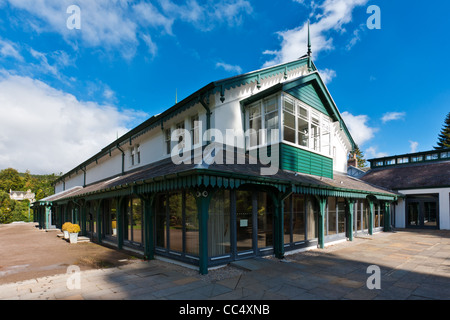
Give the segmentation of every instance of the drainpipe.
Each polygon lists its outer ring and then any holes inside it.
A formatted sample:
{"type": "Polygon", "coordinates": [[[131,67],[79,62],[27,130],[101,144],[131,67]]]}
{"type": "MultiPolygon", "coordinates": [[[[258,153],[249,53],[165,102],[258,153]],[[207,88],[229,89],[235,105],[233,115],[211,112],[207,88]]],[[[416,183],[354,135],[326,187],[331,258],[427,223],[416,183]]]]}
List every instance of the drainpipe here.
{"type": "Polygon", "coordinates": [[[123,150],[121,149],[119,144],[117,144],[117,149],[122,152],[122,176],[124,173],[124,166],[125,154],[123,150]]]}
{"type": "MultiPolygon", "coordinates": [[[[211,116],[212,112],[210,110],[209,106],[209,102],[207,103],[200,97],[199,96],[199,101],[206,111],[207,121],[207,129],[208,131],[211,127],[211,116]]],[[[209,101],[209,98],[208,99],[209,101]]]]}
{"type": "Polygon", "coordinates": [[[83,187],[87,186],[86,185],[86,167],[84,167],[84,170],[81,166],[80,168],[84,173],[84,178],[83,187]]]}

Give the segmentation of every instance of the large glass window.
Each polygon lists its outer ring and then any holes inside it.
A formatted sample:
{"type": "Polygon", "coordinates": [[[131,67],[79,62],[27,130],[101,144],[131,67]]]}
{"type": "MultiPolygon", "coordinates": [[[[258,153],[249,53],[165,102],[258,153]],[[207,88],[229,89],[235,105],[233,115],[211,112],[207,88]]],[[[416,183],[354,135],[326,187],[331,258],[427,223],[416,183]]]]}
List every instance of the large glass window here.
{"type": "Polygon", "coordinates": [[[250,135],[249,139],[250,147],[254,147],[257,146],[261,144],[260,137],[260,130],[262,129],[261,110],[261,104],[259,103],[250,108],[249,111],[249,123],[250,135]]]}
{"type": "MultiPolygon", "coordinates": [[[[189,192],[186,192],[185,203],[185,223],[186,227],[185,240],[186,253],[193,255],[198,256],[199,252],[199,232],[198,213],[196,201],[195,197],[189,192]]],[[[209,217],[211,220],[211,213],[209,217]]]]}
{"type": "Polygon", "coordinates": [[[303,195],[293,194],[292,207],[293,229],[293,242],[305,241],[305,199],[303,195]]]}
{"type": "Polygon", "coordinates": [[[158,194],[155,199],[155,219],[156,241],[156,246],[162,248],[167,248],[166,241],[167,227],[166,229],[167,223],[166,212],[167,208],[166,201],[166,194],[158,194]]]}
{"type": "Polygon", "coordinates": [[[279,120],[278,117],[278,113],[277,102],[275,98],[270,98],[272,99],[265,100],[264,103],[264,111],[265,109],[264,118],[264,128],[266,129],[267,133],[266,143],[278,142],[279,140],[279,136],[277,135],[273,135],[273,134],[272,130],[276,130],[279,128],[278,124],[279,120]]]}
{"type": "Polygon", "coordinates": [[[317,238],[318,223],[318,207],[313,197],[309,196],[307,198],[307,211],[306,209],[307,217],[307,240],[309,240],[317,238]]]}
{"type": "Polygon", "coordinates": [[[309,147],[309,113],[308,109],[302,106],[298,105],[298,114],[297,125],[298,131],[297,129],[298,135],[298,144],[305,147],[309,147]]]}
{"type": "Polygon", "coordinates": [[[375,205],[374,208],[374,224],[373,226],[374,228],[379,227],[379,212],[380,208],[379,205],[375,205]]]}
{"type": "Polygon", "coordinates": [[[212,257],[231,253],[230,236],[230,192],[227,190],[221,190],[216,192],[211,200],[209,208],[208,231],[208,242],[209,246],[208,255],[212,257]]]}
{"type": "Polygon", "coordinates": [[[258,248],[263,248],[273,246],[273,203],[270,197],[267,193],[263,192],[258,192],[258,207],[257,211],[258,219],[258,233],[257,242],[258,248]]]}
{"type": "Polygon", "coordinates": [[[341,233],[345,232],[345,220],[346,222],[345,215],[345,200],[342,198],[338,198],[337,208],[338,212],[338,233],[341,233]]]}
{"type": "Polygon", "coordinates": [[[236,234],[237,240],[237,251],[252,250],[253,248],[252,244],[253,234],[253,209],[252,192],[246,191],[236,190],[236,216],[237,230],[236,234]]]}
{"type": "Polygon", "coordinates": [[[367,200],[364,200],[363,203],[363,208],[362,206],[363,214],[363,227],[364,229],[368,229],[369,227],[370,209],[369,204],[367,200]]]}
{"type": "Polygon", "coordinates": [[[295,139],[296,134],[295,125],[295,110],[294,101],[290,99],[286,98],[284,102],[283,115],[283,124],[284,140],[292,143],[296,143],[296,137],[295,139]]]}
{"type": "Polygon", "coordinates": [[[200,134],[199,117],[200,116],[196,115],[191,118],[191,136],[192,142],[191,140],[192,146],[195,146],[200,143],[200,134]]]}
{"type": "Polygon", "coordinates": [[[177,253],[177,255],[184,256],[188,254],[198,256],[199,250],[199,228],[197,204],[194,195],[188,192],[181,192],[165,194],[158,194],[155,199],[155,219],[156,241],[156,247],[170,250],[177,253]]]}
{"type": "Polygon", "coordinates": [[[143,217],[142,204],[140,199],[136,198],[129,198],[127,202],[126,211],[124,222],[124,239],[133,243],[142,244],[143,234],[143,217]]]}
{"type": "Polygon", "coordinates": [[[328,200],[328,235],[331,235],[336,234],[337,230],[337,224],[336,205],[336,198],[334,197],[329,197],[328,200]]]}
{"type": "Polygon", "coordinates": [[[175,193],[169,195],[169,219],[170,223],[169,234],[169,250],[181,252],[183,251],[182,234],[183,223],[182,212],[182,193],[175,193]]]}
{"type": "Polygon", "coordinates": [[[301,101],[288,96],[284,96],[283,101],[283,140],[304,147],[311,149],[329,156],[331,153],[331,122],[329,117],[310,107],[301,101]]]}

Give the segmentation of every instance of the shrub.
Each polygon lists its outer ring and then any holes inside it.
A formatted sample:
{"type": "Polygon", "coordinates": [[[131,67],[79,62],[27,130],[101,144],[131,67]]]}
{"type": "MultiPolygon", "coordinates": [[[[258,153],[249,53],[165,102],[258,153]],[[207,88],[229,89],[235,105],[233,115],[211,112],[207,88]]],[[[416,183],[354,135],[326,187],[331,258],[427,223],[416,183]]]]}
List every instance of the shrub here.
{"type": "Polygon", "coordinates": [[[68,227],[67,231],[70,233],[77,233],[81,231],[80,226],[77,224],[72,224],[68,227]]]}
{"type": "Polygon", "coordinates": [[[73,224],[69,222],[67,222],[63,224],[61,230],[64,231],[68,231],[68,228],[73,224]]]}

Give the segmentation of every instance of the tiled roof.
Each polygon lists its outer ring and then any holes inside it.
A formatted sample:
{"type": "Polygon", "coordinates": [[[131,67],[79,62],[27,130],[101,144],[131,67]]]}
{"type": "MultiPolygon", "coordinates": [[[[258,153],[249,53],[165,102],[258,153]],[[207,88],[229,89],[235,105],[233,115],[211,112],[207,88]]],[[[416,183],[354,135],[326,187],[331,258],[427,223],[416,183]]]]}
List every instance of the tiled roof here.
{"type": "Polygon", "coordinates": [[[173,178],[177,175],[189,175],[198,173],[202,174],[219,175],[224,175],[235,178],[240,178],[244,176],[250,179],[263,179],[269,182],[284,184],[289,185],[293,184],[315,188],[338,189],[344,191],[351,191],[355,192],[383,194],[389,196],[398,196],[395,192],[349,176],[345,174],[335,173],[333,179],[305,174],[279,170],[275,175],[267,176],[261,176],[262,164],[249,164],[248,157],[245,164],[224,164],[210,164],[212,165],[183,164],[175,165],[170,158],[145,166],[127,174],[89,185],[83,188],[79,187],[59,193],[59,194],[49,197],[47,201],[54,201],[80,197],[95,193],[100,193],[127,188],[133,184],[173,178]]]}
{"type": "Polygon", "coordinates": [[[392,190],[397,190],[417,188],[444,187],[450,187],[450,161],[444,161],[444,162],[401,165],[390,167],[386,167],[371,170],[360,179],[363,181],[388,188],[392,190]]]}

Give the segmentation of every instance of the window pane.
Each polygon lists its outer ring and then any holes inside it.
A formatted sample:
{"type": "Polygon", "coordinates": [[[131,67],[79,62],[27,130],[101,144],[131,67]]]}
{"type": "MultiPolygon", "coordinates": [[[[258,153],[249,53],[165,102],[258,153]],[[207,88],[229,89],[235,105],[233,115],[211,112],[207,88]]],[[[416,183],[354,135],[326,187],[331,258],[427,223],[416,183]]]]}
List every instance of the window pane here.
{"type": "Polygon", "coordinates": [[[156,240],[156,246],[163,248],[167,248],[166,245],[166,241],[167,237],[166,236],[167,232],[166,223],[167,219],[166,218],[166,194],[157,194],[155,201],[155,218],[156,240]]]}
{"type": "Polygon", "coordinates": [[[437,206],[436,202],[424,202],[424,225],[427,226],[437,226],[437,206]]]}
{"type": "Polygon", "coordinates": [[[291,203],[292,195],[284,200],[284,244],[287,244],[291,242],[291,236],[290,238],[291,232],[291,220],[292,212],[291,203]]]}
{"type": "Polygon", "coordinates": [[[317,226],[318,208],[315,203],[315,201],[312,197],[308,196],[307,205],[307,234],[308,240],[314,239],[317,238],[317,226]]]}
{"type": "Polygon", "coordinates": [[[284,135],[283,139],[292,143],[295,143],[296,136],[295,127],[295,111],[293,101],[290,101],[292,100],[286,98],[284,101],[283,118],[284,135]]]}
{"type": "Polygon", "coordinates": [[[183,224],[182,217],[182,194],[181,193],[177,194],[171,194],[169,197],[169,216],[170,220],[169,239],[170,237],[169,246],[170,250],[182,252],[182,222],[183,224]]]}
{"type": "Polygon", "coordinates": [[[338,233],[342,233],[345,232],[345,203],[343,198],[338,198],[338,204],[337,208],[338,212],[338,233]]]}
{"type": "Polygon", "coordinates": [[[199,129],[199,118],[197,114],[196,116],[192,117],[191,120],[191,132],[192,146],[193,146],[199,143],[200,139],[199,134],[200,136],[199,129]]]}
{"type": "Polygon", "coordinates": [[[231,252],[230,237],[230,192],[227,190],[221,190],[215,193],[210,203],[208,225],[208,236],[209,240],[208,242],[209,256],[218,256],[229,253],[231,252]]]}
{"type": "Polygon", "coordinates": [[[311,143],[310,148],[315,149],[313,150],[319,151],[320,149],[320,131],[319,120],[318,116],[313,115],[311,119],[311,143]]]}
{"type": "Polygon", "coordinates": [[[302,146],[308,147],[309,145],[308,141],[309,135],[309,126],[308,122],[300,118],[296,121],[298,121],[298,144],[302,146]]]}
{"type": "Polygon", "coordinates": [[[379,227],[379,207],[380,206],[376,205],[374,207],[374,227],[379,227]]]}
{"type": "Polygon", "coordinates": [[[258,236],[257,238],[258,248],[263,248],[273,246],[273,204],[271,199],[266,192],[258,192],[258,236]]]}
{"type": "Polygon", "coordinates": [[[408,205],[407,210],[408,210],[407,214],[408,218],[407,224],[411,226],[415,226],[419,225],[419,202],[409,202],[408,205]]]}
{"type": "MultiPolygon", "coordinates": [[[[189,192],[186,192],[185,203],[185,209],[186,231],[186,238],[185,243],[186,249],[186,253],[198,256],[199,252],[199,237],[198,214],[196,200],[194,196],[189,192]]],[[[211,214],[210,217],[211,220],[211,214]]]]}
{"type": "Polygon", "coordinates": [[[305,240],[305,203],[303,195],[293,194],[293,207],[292,211],[293,217],[293,241],[296,242],[305,240]]]}
{"type": "Polygon", "coordinates": [[[257,105],[249,109],[249,120],[250,138],[250,146],[252,147],[257,146],[261,143],[260,142],[259,132],[262,127],[261,116],[261,108],[260,104],[257,105]]]}
{"type": "Polygon", "coordinates": [[[252,192],[248,191],[242,191],[238,190],[236,193],[236,210],[237,230],[236,234],[237,238],[237,251],[252,250],[252,239],[253,233],[252,212],[253,208],[252,201],[252,192]]]}
{"type": "Polygon", "coordinates": [[[143,218],[142,211],[142,207],[141,200],[136,198],[135,198],[133,199],[132,200],[132,234],[133,232],[132,240],[133,242],[142,243],[142,216],[143,218]]]}
{"type": "Polygon", "coordinates": [[[331,235],[336,234],[337,230],[336,221],[336,198],[334,197],[329,197],[328,200],[328,234],[331,235]]]}

